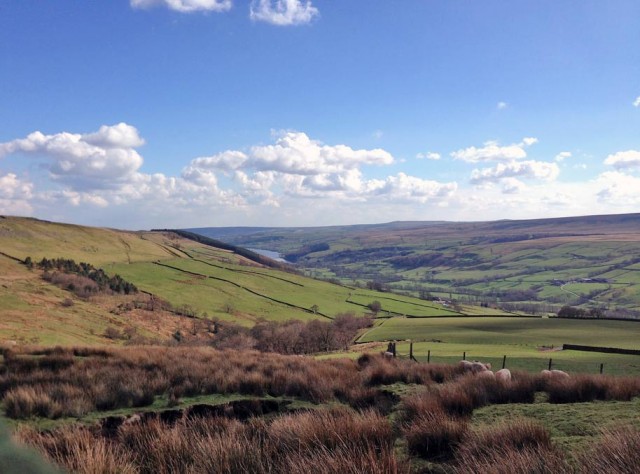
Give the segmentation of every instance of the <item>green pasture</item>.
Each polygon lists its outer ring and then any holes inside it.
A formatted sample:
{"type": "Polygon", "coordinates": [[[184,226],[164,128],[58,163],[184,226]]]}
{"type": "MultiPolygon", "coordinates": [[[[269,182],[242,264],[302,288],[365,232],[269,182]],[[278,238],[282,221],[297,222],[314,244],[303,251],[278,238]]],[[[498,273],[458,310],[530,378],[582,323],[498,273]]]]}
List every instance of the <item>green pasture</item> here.
{"type": "Polygon", "coordinates": [[[435,339],[450,343],[491,344],[523,345],[533,347],[554,345],[558,346],[565,343],[636,349],[640,349],[640,322],[609,320],[582,320],[550,318],[513,317],[454,317],[450,318],[393,318],[385,321],[361,337],[359,342],[367,342],[387,340],[402,340],[427,341],[435,339]]]}
{"type": "Polygon", "coordinates": [[[386,311],[398,314],[406,314],[425,317],[443,315],[456,315],[460,313],[452,309],[431,302],[393,294],[373,292],[358,289],[351,294],[349,301],[362,305],[367,305],[374,301],[380,301],[382,309],[380,313],[382,316],[386,311]]]}
{"type": "Polygon", "coordinates": [[[383,309],[397,314],[440,315],[458,313],[433,303],[410,297],[361,289],[357,290],[276,270],[243,266],[230,263],[221,264],[212,259],[208,262],[174,257],[161,263],[176,268],[170,268],[152,263],[115,264],[105,267],[109,272],[116,273],[133,282],[141,289],[165,298],[175,306],[190,305],[199,312],[225,319],[236,319],[236,313],[247,316],[246,325],[258,318],[277,320],[316,318],[310,311],[290,307],[286,303],[310,310],[317,305],[318,312],[333,317],[339,313],[352,312],[362,315],[370,311],[363,306],[375,300],[382,302],[383,309]],[[235,312],[226,311],[230,304],[235,312]],[[359,304],[348,303],[348,299],[359,304]]]}
{"type": "Polygon", "coordinates": [[[553,367],[572,372],[598,373],[601,364],[605,365],[605,373],[640,375],[640,356],[561,350],[562,344],[574,344],[635,349],[640,349],[640,322],[511,317],[454,317],[425,319],[397,318],[386,320],[360,337],[358,343],[393,340],[406,341],[398,343],[398,352],[405,357],[409,355],[409,340],[413,341],[414,356],[419,360],[426,360],[430,353],[431,362],[454,363],[462,359],[464,352],[467,359],[475,359],[490,362],[496,367],[501,367],[503,356],[507,355],[507,368],[537,371],[547,368],[549,359],[553,360],[553,367]]]}
{"type": "MultiPolygon", "coordinates": [[[[230,283],[206,278],[195,277],[181,271],[149,263],[136,263],[131,265],[119,264],[109,266],[108,270],[121,275],[126,279],[135,283],[141,290],[150,292],[168,301],[175,307],[187,305],[194,309],[200,314],[205,313],[226,320],[230,320],[243,324],[251,325],[259,318],[275,320],[304,319],[312,319],[316,317],[311,313],[274,302],[251,293],[230,283]]],[[[227,275],[228,279],[233,280],[235,275],[227,275]]]]}
{"type": "Polygon", "coordinates": [[[144,238],[143,234],[105,229],[46,222],[28,218],[8,217],[0,221],[0,249],[5,253],[22,260],[29,256],[34,260],[45,258],[69,258],[79,262],[87,262],[98,266],[111,262],[143,261],[170,257],[171,253],[164,246],[144,238]]]}

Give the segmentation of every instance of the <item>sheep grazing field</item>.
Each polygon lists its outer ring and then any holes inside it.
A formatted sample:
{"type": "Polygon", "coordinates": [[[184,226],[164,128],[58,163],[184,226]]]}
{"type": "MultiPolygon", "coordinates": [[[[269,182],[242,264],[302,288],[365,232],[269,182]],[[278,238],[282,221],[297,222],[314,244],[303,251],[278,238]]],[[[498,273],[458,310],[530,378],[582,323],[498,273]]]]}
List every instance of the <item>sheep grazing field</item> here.
{"type": "Polygon", "coordinates": [[[180,472],[332,473],[505,472],[634,472],[640,444],[640,378],[591,375],[530,372],[494,368],[483,362],[464,361],[456,364],[428,364],[376,354],[363,354],[357,359],[338,358],[327,360],[252,351],[218,350],[203,347],[47,348],[5,347],[0,372],[0,396],[5,418],[13,427],[15,440],[38,450],[45,458],[66,470],[80,473],[111,472],[173,473],[180,472]]]}
{"type": "Polygon", "coordinates": [[[399,341],[396,346],[399,354],[406,357],[409,353],[409,340],[413,341],[413,355],[420,361],[426,361],[429,355],[430,362],[457,363],[466,352],[466,360],[475,359],[491,363],[495,369],[502,368],[503,358],[507,355],[506,368],[537,372],[548,368],[549,359],[552,359],[552,368],[572,373],[587,373],[598,374],[602,363],[605,374],[620,375],[640,375],[639,356],[622,354],[561,350],[563,344],[574,344],[640,350],[640,321],[600,320],[580,320],[553,318],[511,317],[457,317],[452,318],[393,318],[381,321],[359,338],[358,343],[372,343],[392,340],[399,341]]]}

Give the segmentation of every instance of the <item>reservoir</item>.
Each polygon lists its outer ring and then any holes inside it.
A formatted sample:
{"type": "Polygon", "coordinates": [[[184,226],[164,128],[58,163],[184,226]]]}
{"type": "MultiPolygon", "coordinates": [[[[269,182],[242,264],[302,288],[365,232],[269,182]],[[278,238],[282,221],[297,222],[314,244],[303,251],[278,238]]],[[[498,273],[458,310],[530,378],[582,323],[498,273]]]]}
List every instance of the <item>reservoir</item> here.
{"type": "Polygon", "coordinates": [[[290,263],[285,260],[279,252],[262,249],[254,248],[249,248],[248,250],[252,251],[259,254],[280,262],[290,263]]]}

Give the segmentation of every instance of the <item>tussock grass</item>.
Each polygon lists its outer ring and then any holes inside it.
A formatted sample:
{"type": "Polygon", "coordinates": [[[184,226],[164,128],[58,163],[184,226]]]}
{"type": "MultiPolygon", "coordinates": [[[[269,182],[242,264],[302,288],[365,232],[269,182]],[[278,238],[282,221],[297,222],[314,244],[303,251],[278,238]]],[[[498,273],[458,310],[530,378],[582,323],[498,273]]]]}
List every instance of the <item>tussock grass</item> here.
{"type": "Polygon", "coordinates": [[[588,402],[596,400],[613,400],[628,401],[632,398],[640,395],[640,379],[636,378],[626,377],[594,376],[579,375],[567,379],[557,380],[549,380],[546,384],[544,390],[549,394],[549,402],[554,403],[573,403],[588,402]]]}
{"type": "Polygon", "coordinates": [[[172,406],[180,406],[180,398],[218,394],[264,398],[240,401],[260,405],[255,411],[245,404],[212,407],[205,404],[159,414],[145,413],[91,427],[67,425],[47,433],[21,427],[18,437],[43,452],[61,466],[73,472],[208,472],[303,473],[409,472],[426,461],[455,472],[622,472],[633,463],[640,441],[639,433],[629,428],[606,431],[598,442],[598,453],[583,453],[575,458],[558,450],[545,427],[524,417],[477,430],[471,428],[471,417],[478,408],[496,404],[569,403],[596,400],[629,400],[640,393],[640,382],[634,378],[584,375],[558,381],[514,370],[511,382],[462,374],[458,366],[430,365],[366,354],[357,360],[343,359],[324,360],[253,351],[220,350],[204,347],[170,347],[148,346],[86,350],[80,348],[6,349],[0,377],[0,393],[7,416],[15,419],[81,417],[93,412],[150,405],[161,395],[172,406]],[[290,400],[272,400],[283,397],[314,403],[295,413],[276,414],[283,406],[294,406],[290,400]],[[261,411],[266,402],[274,405],[261,411]]]}
{"type": "Polygon", "coordinates": [[[83,350],[78,348],[24,351],[7,349],[3,368],[0,372],[0,398],[4,400],[7,416],[15,418],[81,416],[89,412],[149,406],[161,395],[177,400],[183,397],[217,394],[239,394],[251,396],[289,397],[316,403],[341,401],[361,410],[372,408],[387,413],[398,400],[380,389],[380,385],[395,382],[430,384],[442,380],[453,380],[458,369],[448,366],[417,364],[410,361],[388,360],[380,356],[370,356],[367,363],[344,359],[320,361],[310,358],[261,353],[254,351],[216,350],[204,347],[146,347],[83,350]]]}
{"type": "Polygon", "coordinates": [[[549,433],[543,426],[529,420],[523,419],[497,425],[477,432],[471,432],[460,445],[456,453],[456,472],[462,473],[475,472],[508,473],[561,473],[570,472],[570,468],[559,451],[553,446],[549,433]]]}
{"type": "Polygon", "coordinates": [[[451,458],[459,444],[463,441],[468,429],[467,421],[452,417],[441,412],[432,412],[421,415],[416,419],[403,430],[403,434],[406,439],[409,453],[414,454],[426,459],[441,460],[446,460],[451,458]]]}
{"type": "Polygon", "coordinates": [[[580,473],[633,473],[638,471],[638,454],[640,451],[640,431],[636,428],[628,426],[620,426],[603,430],[600,438],[587,450],[585,450],[579,458],[580,473]]]}
{"type": "Polygon", "coordinates": [[[37,447],[56,463],[73,472],[132,472],[155,473],[204,472],[229,473],[247,472],[256,473],[302,473],[314,472],[329,473],[387,473],[408,472],[406,466],[398,460],[393,449],[394,438],[391,426],[385,418],[373,412],[357,413],[349,409],[310,412],[279,416],[270,422],[260,419],[251,419],[245,422],[223,418],[186,419],[170,426],[157,419],[122,426],[114,438],[104,438],[97,432],[86,428],[66,427],[47,433],[40,433],[32,429],[23,429],[17,434],[21,440],[37,447]]]}

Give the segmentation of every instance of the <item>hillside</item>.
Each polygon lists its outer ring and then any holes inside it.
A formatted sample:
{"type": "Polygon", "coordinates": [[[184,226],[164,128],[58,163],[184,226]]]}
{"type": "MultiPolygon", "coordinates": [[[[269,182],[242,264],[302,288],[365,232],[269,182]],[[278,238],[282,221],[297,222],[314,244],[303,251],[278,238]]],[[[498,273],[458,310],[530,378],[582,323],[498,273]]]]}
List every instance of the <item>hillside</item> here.
{"type": "Polygon", "coordinates": [[[277,251],[311,274],[351,283],[374,281],[394,289],[477,304],[501,305],[504,309],[536,313],[555,312],[563,305],[597,308],[615,317],[636,316],[633,312],[640,304],[640,214],[627,214],[547,219],[461,223],[453,222],[396,222],[387,224],[314,228],[246,229],[205,228],[191,230],[212,237],[220,236],[235,244],[277,251]]]}
{"type": "Polygon", "coordinates": [[[187,239],[169,231],[133,232],[77,226],[16,217],[1,217],[0,224],[0,340],[45,344],[109,343],[124,340],[105,337],[108,332],[166,341],[176,332],[208,334],[209,326],[193,322],[215,319],[251,326],[261,319],[283,321],[291,319],[310,320],[330,320],[338,314],[350,312],[360,315],[371,312],[366,305],[376,300],[381,302],[380,316],[408,315],[421,316],[455,315],[460,313],[436,303],[369,290],[345,287],[265,266],[236,253],[187,239]],[[34,263],[44,259],[71,259],[77,263],[86,262],[105,271],[110,276],[117,274],[142,291],[135,295],[102,294],[83,297],[44,280],[42,269],[29,269],[22,262],[29,257],[34,263]]]}

